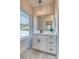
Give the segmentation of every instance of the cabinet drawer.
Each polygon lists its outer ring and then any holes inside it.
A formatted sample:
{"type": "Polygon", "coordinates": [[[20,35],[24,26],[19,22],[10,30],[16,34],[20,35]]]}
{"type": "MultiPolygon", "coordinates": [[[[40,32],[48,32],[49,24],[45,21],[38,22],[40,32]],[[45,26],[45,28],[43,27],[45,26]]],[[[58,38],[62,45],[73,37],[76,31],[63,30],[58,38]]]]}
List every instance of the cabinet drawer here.
{"type": "Polygon", "coordinates": [[[46,50],[50,53],[56,54],[56,47],[50,47],[46,48],[49,50],[46,50]]]}
{"type": "Polygon", "coordinates": [[[56,42],[56,39],[47,39],[47,42],[56,42]]]}
{"type": "Polygon", "coordinates": [[[47,39],[55,39],[56,41],[56,35],[52,36],[53,35],[49,35],[48,34],[47,39]]]}
{"type": "Polygon", "coordinates": [[[51,47],[56,46],[56,42],[47,42],[47,46],[53,46],[51,47]]]}

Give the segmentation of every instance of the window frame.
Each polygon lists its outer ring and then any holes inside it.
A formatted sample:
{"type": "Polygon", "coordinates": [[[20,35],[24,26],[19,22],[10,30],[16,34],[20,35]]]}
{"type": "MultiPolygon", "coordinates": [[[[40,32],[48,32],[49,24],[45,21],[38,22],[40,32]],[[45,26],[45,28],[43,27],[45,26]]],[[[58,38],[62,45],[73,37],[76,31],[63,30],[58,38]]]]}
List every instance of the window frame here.
{"type": "MultiPolygon", "coordinates": [[[[31,22],[30,18],[31,16],[27,13],[26,12],[21,10],[20,13],[20,18],[21,16],[21,12],[22,12],[27,16],[29,17],[29,33],[28,36],[24,36],[26,37],[30,37],[31,33],[31,23],[30,22],[31,22]]],[[[20,24],[21,24],[21,17],[20,19],[20,24]]],[[[20,31],[21,33],[21,28],[20,31]]],[[[20,36],[21,36],[21,35],[20,34],[20,36]]],[[[24,37],[23,36],[23,38],[24,38],[24,37]]],[[[20,26],[21,26],[21,25],[20,25],[20,26]]]]}

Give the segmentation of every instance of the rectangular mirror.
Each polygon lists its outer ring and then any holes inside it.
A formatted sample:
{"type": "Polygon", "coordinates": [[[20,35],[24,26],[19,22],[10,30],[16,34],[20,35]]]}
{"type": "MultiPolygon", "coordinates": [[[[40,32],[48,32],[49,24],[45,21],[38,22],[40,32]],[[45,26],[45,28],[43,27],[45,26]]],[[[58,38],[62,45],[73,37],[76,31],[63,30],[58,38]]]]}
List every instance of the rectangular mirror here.
{"type": "Polygon", "coordinates": [[[33,27],[34,31],[41,31],[39,30],[46,31],[55,32],[56,25],[56,21],[54,15],[50,14],[49,15],[37,16],[33,16],[33,27]]]}

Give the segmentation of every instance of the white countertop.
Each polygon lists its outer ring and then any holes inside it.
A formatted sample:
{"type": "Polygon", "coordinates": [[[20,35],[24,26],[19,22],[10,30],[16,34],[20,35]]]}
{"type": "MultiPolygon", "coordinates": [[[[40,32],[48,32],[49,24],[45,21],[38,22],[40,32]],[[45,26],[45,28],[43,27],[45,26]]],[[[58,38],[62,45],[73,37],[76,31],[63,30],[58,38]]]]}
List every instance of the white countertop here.
{"type": "Polygon", "coordinates": [[[55,35],[57,34],[49,31],[44,31],[41,33],[39,32],[41,31],[37,31],[32,34],[45,34],[55,35]]]}

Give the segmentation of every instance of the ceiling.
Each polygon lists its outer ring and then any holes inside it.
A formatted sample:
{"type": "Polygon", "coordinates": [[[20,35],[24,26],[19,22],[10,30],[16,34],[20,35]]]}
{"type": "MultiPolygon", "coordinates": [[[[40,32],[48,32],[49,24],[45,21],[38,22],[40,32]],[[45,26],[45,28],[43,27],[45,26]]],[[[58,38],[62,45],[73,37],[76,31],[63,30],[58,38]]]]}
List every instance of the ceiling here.
{"type": "Polygon", "coordinates": [[[39,2],[38,1],[40,0],[20,0],[21,5],[20,3],[21,7],[20,5],[22,11],[22,9],[30,13],[31,14],[36,16],[49,14],[54,13],[54,4],[55,0],[41,0],[42,2],[39,6],[39,2]],[[42,10],[39,9],[40,7],[41,9],[42,10]]]}
{"type": "MultiPolygon", "coordinates": [[[[39,0],[27,0],[32,7],[39,7],[39,0]]],[[[53,0],[40,0],[42,1],[40,5],[43,6],[45,6],[55,1],[53,0]]]]}

